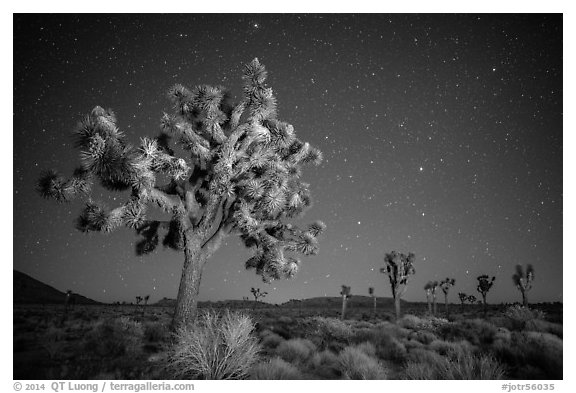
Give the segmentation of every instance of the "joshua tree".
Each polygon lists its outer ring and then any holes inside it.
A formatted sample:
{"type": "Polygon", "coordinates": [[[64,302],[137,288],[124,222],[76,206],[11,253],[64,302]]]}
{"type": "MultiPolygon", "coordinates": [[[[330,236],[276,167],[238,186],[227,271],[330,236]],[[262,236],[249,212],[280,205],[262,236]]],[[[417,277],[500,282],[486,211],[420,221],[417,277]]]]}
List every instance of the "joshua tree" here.
{"type": "Polygon", "coordinates": [[[345,318],[346,309],[347,303],[347,299],[351,297],[351,287],[343,285],[342,284],[342,289],[340,294],[342,297],[342,304],[341,319],[344,320],[345,318]]]}
{"type": "Polygon", "coordinates": [[[448,313],[448,304],[447,299],[448,293],[451,287],[455,285],[455,279],[451,278],[446,278],[445,280],[441,281],[439,285],[443,292],[445,297],[445,311],[447,315],[448,313]]]}
{"type": "Polygon", "coordinates": [[[136,305],[139,305],[142,301],[143,300],[141,296],[136,296],[136,305]]]}
{"type": "Polygon", "coordinates": [[[369,294],[373,299],[373,315],[375,318],[376,314],[377,304],[377,299],[375,295],[374,289],[373,287],[369,287],[369,294]]]}
{"type": "Polygon", "coordinates": [[[458,292],[459,299],[461,302],[461,308],[462,312],[464,311],[464,307],[465,303],[469,298],[465,293],[460,292],[459,294],[458,292]]]}
{"type": "Polygon", "coordinates": [[[257,289],[253,287],[252,286],[251,291],[255,299],[255,301],[260,301],[257,299],[265,297],[268,293],[266,292],[261,291],[260,288],[257,289]]]}
{"type": "Polygon", "coordinates": [[[409,276],[415,274],[415,269],[413,266],[415,259],[415,254],[411,253],[407,255],[393,251],[390,253],[386,253],[384,259],[386,266],[380,269],[380,272],[388,275],[395,304],[396,319],[400,319],[400,301],[407,288],[407,283],[409,276]]]}
{"type": "Polygon", "coordinates": [[[477,302],[477,298],[473,295],[469,295],[467,299],[470,304],[475,304],[477,302]]]}
{"type": "Polygon", "coordinates": [[[428,313],[433,316],[432,305],[432,301],[434,304],[434,313],[436,312],[436,308],[435,293],[438,283],[437,281],[430,281],[423,287],[426,292],[427,301],[428,305],[428,313]]]}
{"type": "Polygon", "coordinates": [[[146,307],[149,300],[150,296],[150,295],[146,295],[144,298],[144,304],[146,307]]]}
{"type": "Polygon", "coordinates": [[[162,115],[160,135],[154,138],[141,138],[139,147],[131,146],[116,125],[116,117],[112,111],[97,107],[80,122],[75,132],[77,146],[80,150],[81,165],[68,180],[53,171],[44,172],[38,182],[38,191],[42,196],[64,202],[79,196],[86,197],[86,203],[76,225],[79,230],[109,232],[123,225],[133,229],[142,238],[135,244],[138,255],[153,253],[163,236],[162,244],[185,254],[172,328],[191,323],[195,319],[201,278],[205,264],[229,233],[237,234],[252,254],[244,266],[257,272],[265,281],[293,277],[301,264],[294,254],[315,255],[319,249],[317,237],[326,227],[319,221],[303,229],[287,221],[302,214],[311,203],[309,185],[301,180],[302,166],[308,163],[320,164],[323,155],[320,151],[297,138],[293,126],[277,119],[275,98],[271,89],[265,85],[267,72],[256,58],[244,68],[244,87],[242,97],[238,103],[233,103],[230,93],[222,87],[202,85],[189,89],[179,84],[169,89],[168,95],[173,105],[172,113],[162,115]],[[126,203],[111,210],[90,198],[93,182],[98,182],[110,192],[130,190],[126,203]],[[148,207],[157,206],[170,218],[164,221],[147,217],[148,207]]]}
{"type": "Polygon", "coordinates": [[[522,295],[523,306],[528,306],[528,301],[526,292],[530,290],[535,277],[534,270],[531,264],[528,264],[525,273],[522,265],[518,264],[516,267],[516,273],[512,277],[514,283],[522,295]]]}
{"type": "Polygon", "coordinates": [[[482,296],[483,301],[484,313],[486,316],[487,309],[486,296],[489,291],[493,285],[495,280],[494,276],[490,279],[491,278],[487,275],[481,275],[477,277],[478,283],[477,290],[482,296]]]}

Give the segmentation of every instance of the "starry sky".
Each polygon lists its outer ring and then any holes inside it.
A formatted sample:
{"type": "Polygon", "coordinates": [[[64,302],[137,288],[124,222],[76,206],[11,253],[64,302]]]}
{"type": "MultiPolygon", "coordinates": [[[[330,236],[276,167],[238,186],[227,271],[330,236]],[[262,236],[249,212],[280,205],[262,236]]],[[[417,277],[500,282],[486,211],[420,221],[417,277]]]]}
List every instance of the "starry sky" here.
{"type": "MultiPolygon", "coordinates": [[[[562,301],[562,178],[562,15],[327,14],[85,15],[14,15],[13,267],[61,290],[69,289],[99,301],[133,301],[136,296],[151,295],[151,301],[176,296],[184,255],[161,247],[151,255],[137,258],[134,251],[135,232],[122,228],[110,234],[77,232],[73,223],[82,206],[81,200],[66,204],[43,200],[34,190],[40,171],[51,167],[68,176],[79,162],[70,134],[77,121],[97,105],[111,108],[117,113],[119,126],[135,144],[143,136],[157,136],[161,114],[170,107],[165,91],[175,83],[225,85],[240,97],[242,65],[257,57],[267,68],[278,102],[280,119],[293,124],[299,138],[323,150],[324,164],[304,169],[304,180],[310,183],[314,204],[301,222],[321,219],[328,225],[317,256],[305,258],[297,278],[265,284],[243,265],[249,254],[237,238],[231,236],[205,267],[200,295],[202,300],[242,299],[254,286],[269,291],[265,301],[276,302],[320,296],[338,296],[342,283],[351,286],[352,294],[367,295],[371,285],[378,296],[392,296],[386,276],[379,273],[386,251],[415,252],[416,270],[405,296],[406,300],[425,301],[424,283],[453,276],[457,282],[448,299],[456,303],[458,291],[476,295],[476,277],[481,274],[496,275],[496,282],[488,296],[488,302],[510,302],[522,299],[510,280],[516,264],[534,264],[537,282],[528,297],[533,301],[562,301]]],[[[111,194],[96,188],[95,196],[113,206],[127,199],[125,194],[111,194]]]]}

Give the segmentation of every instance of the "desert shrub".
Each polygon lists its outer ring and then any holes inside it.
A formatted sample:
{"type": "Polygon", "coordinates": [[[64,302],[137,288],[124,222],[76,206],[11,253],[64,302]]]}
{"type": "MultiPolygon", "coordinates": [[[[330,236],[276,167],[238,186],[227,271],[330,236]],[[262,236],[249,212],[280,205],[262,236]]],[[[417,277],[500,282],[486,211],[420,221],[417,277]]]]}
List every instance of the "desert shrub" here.
{"type": "Polygon", "coordinates": [[[281,336],[269,330],[266,330],[261,333],[262,340],[261,338],[261,343],[263,347],[272,349],[276,348],[279,344],[283,342],[284,340],[281,336]]]}
{"type": "Polygon", "coordinates": [[[66,337],[66,334],[64,330],[60,328],[50,325],[40,340],[41,345],[48,353],[51,359],[55,358],[59,352],[63,349],[64,345],[64,341],[66,337]]]}
{"type": "Polygon", "coordinates": [[[323,346],[334,341],[339,342],[348,343],[353,334],[353,331],[351,327],[343,321],[333,318],[316,317],[311,320],[315,326],[315,335],[319,336],[323,344],[323,346]]]}
{"type": "Polygon", "coordinates": [[[348,379],[386,379],[386,372],[375,358],[371,357],[357,347],[353,347],[347,347],[340,353],[338,358],[341,371],[344,377],[348,379]]]}
{"type": "Polygon", "coordinates": [[[160,342],[164,341],[169,337],[167,328],[164,324],[157,322],[148,322],[144,324],[144,335],[145,339],[151,342],[160,342]]]}
{"type": "Polygon", "coordinates": [[[251,369],[250,374],[251,379],[262,380],[291,380],[302,379],[302,375],[296,367],[280,358],[276,357],[266,362],[257,364],[251,369]]]}
{"type": "Polygon", "coordinates": [[[294,363],[304,363],[307,359],[311,357],[316,350],[316,346],[311,341],[306,339],[297,338],[284,341],[276,348],[276,354],[283,359],[289,362],[294,363]]]}
{"type": "Polygon", "coordinates": [[[293,321],[294,320],[290,317],[286,316],[281,316],[278,318],[278,322],[286,324],[292,323],[293,321]]]}
{"type": "Polygon", "coordinates": [[[418,329],[422,322],[420,318],[414,315],[407,314],[397,321],[397,324],[402,327],[409,329],[418,329]]]}
{"type": "Polygon", "coordinates": [[[372,357],[376,357],[376,349],[374,345],[370,342],[364,342],[357,345],[356,344],[356,348],[363,352],[367,355],[372,357]]]}
{"type": "Polygon", "coordinates": [[[125,354],[134,355],[140,351],[142,340],[144,333],[141,323],[133,320],[128,317],[124,316],[123,317],[103,320],[96,323],[86,336],[84,345],[86,350],[102,357],[117,357],[125,354]]]}
{"type": "Polygon", "coordinates": [[[193,326],[180,328],[176,333],[176,340],[168,356],[168,368],[177,379],[241,379],[246,377],[253,364],[257,361],[260,348],[257,338],[252,334],[254,324],[249,316],[239,313],[232,313],[227,310],[223,313],[219,314],[213,311],[207,311],[200,315],[193,326]]]}
{"type": "Polygon", "coordinates": [[[525,331],[530,331],[553,334],[561,338],[563,337],[563,328],[562,324],[553,323],[546,321],[538,319],[533,319],[528,321],[527,321],[524,327],[525,331]]]}
{"type": "Polygon", "coordinates": [[[436,340],[429,344],[427,348],[436,352],[441,355],[446,356],[452,358],[456,358],[461,355],[464,355],[468,353],[472,352],[473,348],[469,342],[464,340],[459,342],[451,342],[440,340],[436,340]]]}
{"type": "Polygon", "coordinates": [[[408,340],[415,340],[427,345],[436,340],[437,340],[437,338],[435,334],[431,332],[424,330],[418,330],[420,331],[415,331],[411,333],[408,337],[408,340]]]}
{"type": "Polygon", "coordinates": [[[510,371],[510,377],[520,379],[562,379],[563,375],[563,343],[561,339],[554,335],[546,333],[528,332],[512,332],[510,342],[495,342],[492,349],[498,359],[507,365],[510,371]]]}
{"type": "Polygon", "coordinates": [[[474,319],[472,320],[467,320],[454,323],[448,323],[443,325],[438,328],[437,333],[442,339],[450,341],[457,341],[466,340],[475,345],[490,345],[494,340],[498,330],[496,326],[486,321],[479,319],[474,319]]]}
{"type": "Polygon", "coordinates": [[[462,351],[457,353],[453,352],[451,357],[444,357],[432,352],[419,350],[420,353],[411,360],[407,362],[404,374],[405,379],[427,379],[450,380],[487,380],[502,379],[504,376],[504,368],[492,355],[480,354],[475,354],[471,351],[462,351]]]}
{"type": "Polygon", "coordinates": [[[511,321],[513,330],[521,330],[525,328],[527,322],[531,321],[535,319],[544,319],[545,315],[542,311],[526,307],[519,305],[515,305],[506,309],[504,315],[511,321]]]}
{"type": "Polygon", "coordinates": [[[407,353],[404,344],[395,337],[388,331],[384,329],[375,329],[369,341],[376,347],[376,354],[379,358],[399,362],[404,361],[407,353]]]}
{"type": "Polygon", "coordinates": [[[333,352],[329,350],[325,350],[320,352],[315,353],[310,360],[309,364],[311,367],[314,374],[323,378],[330,379],[335,379],[341,376],[339,361],[338,355],[333,352]]]}

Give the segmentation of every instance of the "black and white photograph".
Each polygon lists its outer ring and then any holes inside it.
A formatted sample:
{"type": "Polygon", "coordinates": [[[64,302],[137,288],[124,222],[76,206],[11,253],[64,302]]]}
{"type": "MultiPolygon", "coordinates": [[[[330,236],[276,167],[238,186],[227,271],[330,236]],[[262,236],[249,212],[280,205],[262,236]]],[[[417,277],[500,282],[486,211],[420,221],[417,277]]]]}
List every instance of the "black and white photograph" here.
{"type": "Polygon", "coordinates": [[[65,392],[91,387],[72,381],[179,381],[187,392],[200,380],[398,380],[410,384],[414,380],[504,380],[493,391],[512,391],[519,380],[538,390],[558,390],[563,379],[564,230],[563,225],[563,78],[564,14],[559,12],[394,12],[196,12],[190,4],[179,13],[113,13],[17,12],[13,13],[13,111],[12,152],[5,153],[13,166],[12,216],[12,274],[5,265],[4,276],[12,277],[12,379],[26,388],[26,381],[71,381],[65,392]]]}

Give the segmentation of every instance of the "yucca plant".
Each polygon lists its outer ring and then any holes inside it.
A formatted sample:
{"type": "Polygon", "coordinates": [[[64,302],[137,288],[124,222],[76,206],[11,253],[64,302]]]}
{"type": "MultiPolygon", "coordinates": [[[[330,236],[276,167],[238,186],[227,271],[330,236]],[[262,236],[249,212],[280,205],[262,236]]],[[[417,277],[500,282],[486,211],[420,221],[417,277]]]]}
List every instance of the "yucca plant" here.
{"type": "Polygon", "coordinates": [[[268,293],[260,290],[260,288],[255,289],[257,288],[252,287],[251,290],[252,295],[254,296],[254,300],[257,301],[261,298],[265,297],[268,293]]]}
{"type": "Polygon", "coordinates": [[[351,293],[351,287],[343,285],[340,294],[342,297],[342,302],[341,319],[344,320],[345,318],[346,311],[347,307],[347,300],[352,296],[351,293]]]}
{"type": "Polygon", "coordinates": [[[373,299],[373,315],[374,319],[376,317],[377,303],[377,299],[375,295],[375,292],[373,287],[369,287],[369,294],[373,299]]]}
{"type": "Polygon", "coordinates": [[[484,315],[486,315],[487,309],[487,305],[486,298],[487,294],[493,285],[495,280],[495,279],[494,275],[491,279],[488,275],[481,275],[477,277],[478,283],[477,287],[477,291],[482,295],[484,315]]]}
{"type": "Polygon", "coordinates": [[[428,281],[424,287],[425,291],[426,291],[428,307],[428,313],[431,315],[435,315],[437,311],[436,300],[436,290],[439,284],[437,281],[428,281]],[[433,306],[433,311],[432,308],[432,304],[433,306]]]}
{"type": "Polygon", "coordinates": [[[156,249],[161,239],[164,246],[184,253],[184,261],[172,327],[193,323],[197,312],[197,302],[202,272],[206,263],[229,234],[238,234],[252,255],[245,264],[246,268],[253,269],[267,282],[294,276],[301,265],[296,254],[313,255],[318,252],[318,236],[326,227],[321,221],[302,228],[288,221],[301,215],[311,204],[309,185],[301,180],[302,167],[307,164],[320,164],[323,158],[320,151],[297,138],[293,126],[277,118],[276,101],[272,89],[266,86],[267,71],[257,58],[244,67],[244,86],[242,98],[236,104],[225,87],[202,85],[190,89],[178,84],[169,89],[168,96],[172,103],[172,113],[164,113],[160,122],[161,130],[159,136],[141,138],[139,147],[135,147],[128,143],[123,132],[118,129],[116,116],[112,111],[97,107],[80,122],[75,132],[77,146],[80,150],[81,165],[68,180],[53,171],[44,172],[38,182],[38,191],[42,196],[65,202],[77,197],[86,197],[85,206],[76,224],[78,230],[110,232],[123,225],[134,229],[141,239],[136,243],[137,255],[149,254],[156,249]],[[130,195],[125,203],[112,209],[90,198],[92,186],[96,181],[111,192],[129,190],[130,195]],[[149,207],[158,207],[169,215],[169,220],[157,220],[148,215],[149,207]],[[175,145],[187,152],[183,157],[178,154],[175,145]]]}

